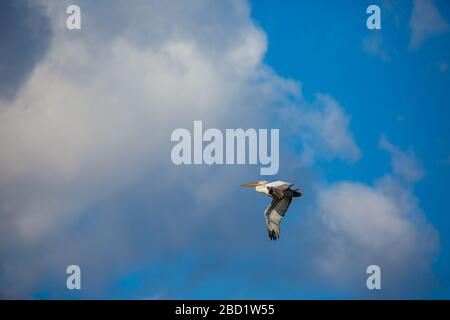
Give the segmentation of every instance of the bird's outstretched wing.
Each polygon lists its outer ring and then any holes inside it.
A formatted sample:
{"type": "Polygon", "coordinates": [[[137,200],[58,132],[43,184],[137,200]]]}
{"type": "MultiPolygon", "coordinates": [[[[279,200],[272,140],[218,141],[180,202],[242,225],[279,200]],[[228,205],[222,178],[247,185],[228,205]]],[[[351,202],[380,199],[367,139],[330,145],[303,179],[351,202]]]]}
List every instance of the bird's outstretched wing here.
{"type": "Polygon", "coordinates": [[[265,211],[265,217],[268,230],[269,237],[271,240],[275,240],[279,238],[280,234],[280,224],[285,214],[288,209],[292,199],[291,197],[283,197],[281,200],[274,196],[271,202],[265,211]]]}

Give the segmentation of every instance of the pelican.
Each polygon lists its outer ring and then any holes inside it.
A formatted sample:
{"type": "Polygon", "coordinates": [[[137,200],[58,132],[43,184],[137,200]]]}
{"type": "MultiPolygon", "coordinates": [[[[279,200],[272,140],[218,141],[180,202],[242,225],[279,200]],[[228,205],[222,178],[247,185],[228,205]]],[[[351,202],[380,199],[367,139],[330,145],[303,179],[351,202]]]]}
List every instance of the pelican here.
{"type": "Polygon", "coordinates": [[[290,187],[294,184],[288,182],[280,181],[271,182],[265,181],[259,181],[255,183],[240,184],[244,187],[255,187],[256,192],[262,193],[272,198],[271,202],[264,212],[269,238],[271,240],[277,240],[280,236],[280,225],[281,221],[289,207],[293,197],[300,197],[302,194],[299,189],[292,190],[290,187]]]}

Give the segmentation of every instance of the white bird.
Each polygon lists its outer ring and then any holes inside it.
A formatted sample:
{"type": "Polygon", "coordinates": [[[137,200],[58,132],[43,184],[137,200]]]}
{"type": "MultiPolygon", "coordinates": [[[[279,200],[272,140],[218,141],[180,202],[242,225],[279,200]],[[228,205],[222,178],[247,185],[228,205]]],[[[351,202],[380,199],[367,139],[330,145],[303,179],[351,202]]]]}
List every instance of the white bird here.
{"type": "Polygon", "coordinates": [[[256,191],[271,197],[272,201],[266,209],[264,213],[269,236],[270,240],[277,240],[280,236],[280,223],[289,207],[293,197],[300,197],[302,194],[299,189],[293,190],[289,188],[294,184],[282,181],[277,181],[269,183],[268,181],[259,181],[255,183],[240,184],[244,187],[255,187],[256,191]]]}

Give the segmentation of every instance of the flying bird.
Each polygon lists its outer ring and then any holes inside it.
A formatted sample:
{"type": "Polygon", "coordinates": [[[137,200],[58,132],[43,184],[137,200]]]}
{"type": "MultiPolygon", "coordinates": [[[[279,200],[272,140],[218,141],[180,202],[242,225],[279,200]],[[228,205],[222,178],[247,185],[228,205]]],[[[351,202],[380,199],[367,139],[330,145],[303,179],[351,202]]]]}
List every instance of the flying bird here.
{"type": "Polygon", "coordinates": [[[288,182],[280,181],[271,182],[265,181],[259,181],[255,183],[240,184],[244,187],[255,187],[256,191],[271,197],[272,201],[266,209],[264,213],[270,241],[271,240],[277,240],[280,236],[280,223],[289,207],[293,197],[300,197],[302,194],[299,189],[292,190],[290,187],[294,184],[288,182]]]}

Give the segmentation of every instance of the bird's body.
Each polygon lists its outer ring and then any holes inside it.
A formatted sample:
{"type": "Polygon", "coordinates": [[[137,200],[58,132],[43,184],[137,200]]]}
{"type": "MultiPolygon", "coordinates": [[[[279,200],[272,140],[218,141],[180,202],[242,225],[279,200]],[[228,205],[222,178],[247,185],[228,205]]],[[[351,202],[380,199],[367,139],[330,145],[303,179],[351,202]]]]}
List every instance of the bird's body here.
{"type": "Polygon", "coordinates": [[[257,192],[263,193],[272,198],[271,202],[265,211],[265,218],[270,240],[275,240],[279,238],[280,234],[280,224],[291,203],[293,197],[300,197],[302,194],[299,189],[292,190],[290,187],[294,184],[288,182],[280,181],[271,182],[263,181],[258,181],[260,182],[240,185],[245,186],[254,187],[257,192]]]}

